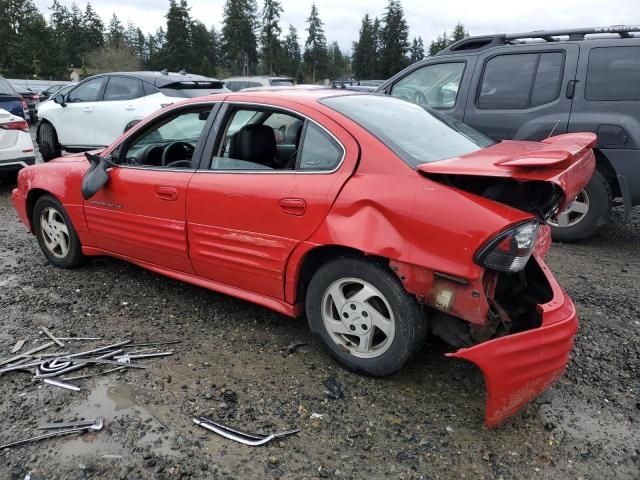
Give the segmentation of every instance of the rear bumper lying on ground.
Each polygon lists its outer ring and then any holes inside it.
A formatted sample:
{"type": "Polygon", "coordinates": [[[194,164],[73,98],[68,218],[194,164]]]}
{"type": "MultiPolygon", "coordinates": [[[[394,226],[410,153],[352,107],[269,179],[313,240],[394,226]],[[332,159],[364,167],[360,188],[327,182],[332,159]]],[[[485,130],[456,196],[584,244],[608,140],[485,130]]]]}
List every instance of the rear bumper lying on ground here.
{"type": "Polygon", "coordinates": [[[502,337],[479,344],[469,348],[464,348],[447,356],[469,360],[480,368],[483,374],[487,391],[486,415],[485,423],[488,428],[495,427],[549,387],[564,373],[573,344],[573,339],[578,327],[578,321],[575,306],[566,293],[562,290],[541,258],[535,257],[553,289],[553,299],[547,303],[539,306],[542,317],[542,325],[534,329],[502,337]]]}

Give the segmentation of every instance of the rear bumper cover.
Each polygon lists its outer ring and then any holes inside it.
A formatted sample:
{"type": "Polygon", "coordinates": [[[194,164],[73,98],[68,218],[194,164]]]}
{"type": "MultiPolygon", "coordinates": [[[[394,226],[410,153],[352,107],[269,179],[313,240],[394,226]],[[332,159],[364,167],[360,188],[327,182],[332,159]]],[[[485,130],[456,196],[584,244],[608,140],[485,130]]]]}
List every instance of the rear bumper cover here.
{"type": "Polygon", "coordinates": [[[562,290],[541,258],[536,255],[537,260],[553,290],[553,300],[538,307],[542,315],[542,324],[539,328],[491,340],[447,355],[451,357],[465,359],[474,363],[481,369],[484,377],[487,393],[485,424],[490,428],[498,425],[544,391],[564,373],[573,344],[573,339],[578,327],[578,320],[575,307],[568,295],[562,290]]]}
{"type": "Polygon", "coordinates": [[[34,165],[36,161],[35,157],[21,157],[23,158],[7,159],[0,159],[0,171],[16,171],[28,166],[34,165]]]}
{"type": "Polygon", "coordinates": [[[12,192],[12,202],[15,209],[21,221],[26,227],[29,232],[31,232],[31,225],[27,213],[27,207],[26,197],[22,195],[18,192],[18,189],[14,189],[12,192]]]}

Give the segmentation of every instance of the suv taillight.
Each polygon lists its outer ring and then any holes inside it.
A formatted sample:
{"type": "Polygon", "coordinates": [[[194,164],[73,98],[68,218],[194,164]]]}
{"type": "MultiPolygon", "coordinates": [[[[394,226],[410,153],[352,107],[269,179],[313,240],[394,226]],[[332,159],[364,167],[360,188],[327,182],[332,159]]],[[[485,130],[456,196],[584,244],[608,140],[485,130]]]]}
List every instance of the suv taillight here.
{"type": "Polygon", "coordinates": [[[523,269],[527,263],[535,248],[538,230],[538,221],[529,221],[510,228],[500,234],[486,245],[479,250],[475,257],[475,262],[489,269],[512,273],[517,272],[523,269]]]}
{"type": "Polygon", "coordinates": [[[29,127],[28,123],[24,120],[18,120],[20,121],[15,121],[4,124],[0,124],[0,128],[6,130],[21,130],[19,131],[29,132],[29,127]]]}

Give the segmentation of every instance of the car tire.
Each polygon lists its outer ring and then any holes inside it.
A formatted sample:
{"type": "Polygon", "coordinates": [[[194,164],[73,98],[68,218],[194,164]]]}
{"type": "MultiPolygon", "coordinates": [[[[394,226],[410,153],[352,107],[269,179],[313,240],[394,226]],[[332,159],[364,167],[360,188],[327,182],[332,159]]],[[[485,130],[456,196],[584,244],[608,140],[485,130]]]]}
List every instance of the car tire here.
{"type": "Polygon", "coordinates": [[[56,267],[68,269],[74,268],[82,264],[85,258],[82,252],[82,247],[76,231],[66,211],[57,199],[49,195],[44,195],[37,200],[33,212],[32,221],[33,229],[41,249],[48,261],[56,267]]]}
{"type": "Polygon", "coordinates": [[[53,125],[48,122],[42,122],[39,127],[37,141],[39,150],[44,162],[48,161],[61,155],[61,150],[58,141],[57,134],[53,125]]]}
{"type": "Polygon", "coordinates": [[[592,178],[585,188],[578,196],[575,203],[566,211],[550,220],[553,240],[561,242],[573,242],[587,239],[594,235],[602,226],[607,224],[612,206],[612,191],[607,179],[596,169],[592,178]],[[571,208],[580,208],[580,212],[571,212],[571,208]]]}
{"type": "Polygon", "coordinates": [[[311,331],[319,338],[332,356],[353,371],[366,375],[380,377],[397,372],[422,346],[426,337],[427,321],[424,311],[413,296],[408,293],[399,280],[384,263],[360,258],[339,258],[321,266],[311,279],[306,294],[306,314],[311,331]]]}

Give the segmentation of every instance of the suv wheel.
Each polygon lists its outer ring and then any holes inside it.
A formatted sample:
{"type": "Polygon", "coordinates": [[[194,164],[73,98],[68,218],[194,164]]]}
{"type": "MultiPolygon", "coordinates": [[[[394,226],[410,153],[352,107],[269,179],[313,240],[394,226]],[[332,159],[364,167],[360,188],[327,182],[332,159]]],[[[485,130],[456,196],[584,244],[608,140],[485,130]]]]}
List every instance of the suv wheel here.
{"type": "Polygon", "coordinates": [[[319,337],[331,355],[352,370],[368,375],[383,376],[397,372],[423,344],[426,336],[427,321],[423,310],[412,295],[408,294],[396,276],[385,266],[377,262],[350,258],[340,258],[322,266],[311,279],[306,296],[306,312],[311,331],[319,337]]]}
{"type": "Polygon", "coordinates": [[[52,124],[44,122],[39,126],[37,141],[39,150],[45,162],[58,157],[61,155],[61,150],[58,141],[56,131],[52,124]]]}
{"type": "Polygon", "coordinates": [[[32,220],[33,228],[42,252],[50,263],[61,268],[73,268],[78,266],[84,261],[80,240],[65,210],[59,201],[52,196],[44,195],[38,199],[35,205],[32,220]]]}
{"type": "Polygon", "coordinates": [[[599,228],[607,223],[612,206],[612,195],[610,185],[604,176],[596,170],[591,180],[583,190],[566,210],[548,221],[552,229],[552,236],[555,241],[569,242],[587,239],[595,234],[599,228]]]}

